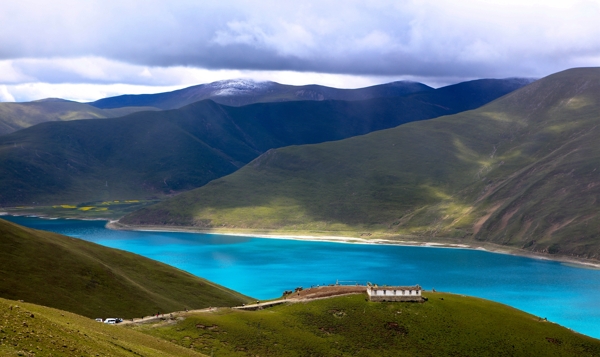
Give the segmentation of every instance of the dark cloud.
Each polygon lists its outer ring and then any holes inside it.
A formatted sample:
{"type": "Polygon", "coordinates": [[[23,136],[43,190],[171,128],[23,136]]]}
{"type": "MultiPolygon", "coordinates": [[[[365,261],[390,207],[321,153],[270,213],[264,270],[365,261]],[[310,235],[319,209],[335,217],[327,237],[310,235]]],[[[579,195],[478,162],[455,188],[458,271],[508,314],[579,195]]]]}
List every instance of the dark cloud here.
{"type": "MultiPolygon", "coordinates": [[[[300,3],[269,1],[227,1],[223,2],[124,0],[118,2],[59,0],[53,2],[27,0],[5,4],[0,15],[0,60],[36,59],[71,58],[102,58],[138,66],[187,66],[212,69],[282,70],[362,75],[413,76],[434,78],[540,76],[575,65],[597,65],[600,60],[600,27],[595,23],[600,14],[596,1],[563,2],[533,1],[524,4],[514,1],[456,2],[448,1],[307,1],[300,3]]],[[[135,73],[125,73],[125,64],[111,74],[109,68],[95,74],[78,68],[74,70],[61,65],[36,68],[36,63],[17,64],[24,75],[48,82],[66,82],[89,81],[100,83],[122,82],[133,83],[150,83],[148,78],[135,73]]]]}

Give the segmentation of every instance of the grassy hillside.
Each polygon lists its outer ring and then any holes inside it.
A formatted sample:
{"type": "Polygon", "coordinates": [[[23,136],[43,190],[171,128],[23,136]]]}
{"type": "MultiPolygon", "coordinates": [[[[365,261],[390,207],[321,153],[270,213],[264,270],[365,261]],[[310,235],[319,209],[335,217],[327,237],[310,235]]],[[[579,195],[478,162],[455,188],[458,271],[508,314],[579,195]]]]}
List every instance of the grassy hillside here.
{"type": "Polygon", "coordinates": [[[88,104],[104,109],[132,106],[149,106],[164,109],[177,109],[195,102],[209,99],[221,104],[232,106],[242,106],[257,103],[314,100],[364,100],[376,98],[397,97],[419,92],[433,90],[432,88],[420,83],[403,81],[356,89],[340,89],[316,85],[297,86],[280,84],[275,82],[257,82],[246,80],[227,80],[203,84],[165,93],[134,95],[124,95],[102,99],[88,104]]]}
{"type": "Polygon", "coordinates": [[[204,356],[187,348],[183,348],[167,341],[113,325],[106,325],[84,317],[67,312],[37,305],[7,300],[0,298],[0,356],[152,356],[204,356]]]}
{"type": "Polygon", "coordinates": [[[234,306],[248,301],[247,297],[205,280],[161,263],[130,253],[100,246],[89,242],[52,233],[25,228],[0,219],[0,297],[15,300],[20,300],[69,311],[90,317],[118,317],[127,318],[147,316],[158,312],[177,311],[186,308],[199,308],[211,306],[234,306]]]}
{"type": "Polygon", "coordinates": [[[368,233],[394,235],[416,239],[461,242],[475,245],[489,242],[514,248],[581,258],[600,259],[600,222],[596,202],[600,195],[600,148],[597,144],[600,116],[600,68],[580,68],[566,71],[547,77],[476,110],[437,119],[407,124],[396,128],[336,142],[271,150],[237,172],[198,189],[127,216],[120,221],[130,224],[155,225],[187,225],[205,228],[272,229],[283,231],[311,231],[368,233]]]}
{"type": "Polygon", "coordinates": [[[363,295],[348,296],[275,307],[260,311],[234,311],[222,308],[218,312],[190,314],[183,320],[141,325],[134,329],[99,323],[91,319],[63,311],[32,304],[0,299],[0,355],[5,356],[141,356],[257,356],[526,356],[595,356],[600,354],[600,341],[584,336],[552,323],[503,305],[479,299],[440,293],[428,293],[429,301],[422,304],[406,303],[368,303],[363,295]]]}
{"type": "Polygon", "coordinates": [[[175,342],[196,351],[217,356],[476,356],[592,356],[600,354],[600,341],[573,332],[565,328],[507,306],[480,299],[441,293],[425,293],[429,301],[422,303],[373,303],[365,301],[365,295],[357,295],[279,306],[259,311],[237,311],[227,310],[210,313],[199,313],[174,324],[144,325],[136,328],[140,331],[175,342]]]}
{"type": "Polygon", "coordinates": [[[80,119],[97,119],[123,116],[134,112],[146,110],[156,110],[156,108],[142,107],[128,107],[112,109],[100,109],[87,104],[57,99],[50,99],[23,103],[0,103],[0,135],[3,135],[44,122],[51,121],[66,121],[80,119]]]}
{"type": "Polygon", "coordinates": [[[0,206],[79,203],[84,202],[156,198],[199,187],[212,180],[231,173],[271,148],[338,140],[396,126],[405,123],[454,113],[476,107],[514,87],[503,80],[481,80],[453,86],[462,90],[434,97],[414,95],[407,97],[373,99],[364,101],[305,101],[255,104],[242,107],[223,106],[210,101],[198,102],[177,110],[134,113],[123,118],[110,119],[44,123],[0,138],[0,206]]]}

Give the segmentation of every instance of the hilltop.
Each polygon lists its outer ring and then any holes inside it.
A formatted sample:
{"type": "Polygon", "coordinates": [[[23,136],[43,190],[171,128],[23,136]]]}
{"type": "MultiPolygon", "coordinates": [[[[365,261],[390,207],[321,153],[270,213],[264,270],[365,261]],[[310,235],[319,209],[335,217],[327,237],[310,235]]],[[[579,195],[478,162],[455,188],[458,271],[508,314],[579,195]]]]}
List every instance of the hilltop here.
{"type": "Polygon", "coordinates": [[[21,300],[72,312],[90,317],[116,317],[129,318],[146,316],[154,313],[212,306],[233,306],[248,302],[250,298],[203,279],[164,264],[130,253],[105,247],[82,240],[48,232],[29,229],[0,219],[0,297],[15,300],[21,300]]]}
{"type": "Polygon", "coordinates": [[[436,119],[406,124],[398,127],[340,141],[270,150],[234,174],[214,181],[203,187],[126,216],[120,222],[133,225],[186,226],[206,230],[274,230],[280,232],[313,232],[333,235],[342,234],[395,237],[402,239],[462,243],[474,246],[491,243],[501,246],[547,254],[588,259],[600,259],[599,221],[596,201],[600,194],[599,176],[600,150],[596,142],[600,121],[600,68],[577,68],[548,76],[478,109],[436,119]]]}
{"type": "Polygon", "coordinates": [[[507,306],[481,299],[442,293],[424,293],[428,300],[424,303],[380,303],[366,302],[364,294],[332,298],[278,306],[258,311],[242,311],[229,309],[186,315],[184,320],[167,321],[152,325],[140,325],[136,330],[171,341],[192,350],[217,356],[308,356],[493,356],[562,356],[597,355],[600,351],[600,341],[576,333],[560,326],[507,306]]]}
{"type": "Polygon", "coordinates": [[[478,80],[410,96],[353,101],[300,101],[276,103],[262,103],[238,107],[224,106],[208,100],[194,103],[179,109],[162,111],[134,113],[121,118],[62,122],[49,122],[0,137],[0,206],[78,203],[98,201],[159,198],[202,186],[212,180],[230,174],[270,149],[292,145],[299,145],[333,141],[397,126],[409,122],[428,119],[475,108],[510,91],[524,82],[509,80],[478,80]]]}
{"type": "Polygon", "coordinates": [[[156,110],[155,108],[145,107],[133,107],[109,109],[100,109],[90,105],[76,102],[53,98],[48,99],[22,103],[0,103],[0,135],[5,135],[43,122],[52,121],[67,121],[81,119],[96,119],[118,117],[126,115],[134,112],[148,110],[156,110]]]}

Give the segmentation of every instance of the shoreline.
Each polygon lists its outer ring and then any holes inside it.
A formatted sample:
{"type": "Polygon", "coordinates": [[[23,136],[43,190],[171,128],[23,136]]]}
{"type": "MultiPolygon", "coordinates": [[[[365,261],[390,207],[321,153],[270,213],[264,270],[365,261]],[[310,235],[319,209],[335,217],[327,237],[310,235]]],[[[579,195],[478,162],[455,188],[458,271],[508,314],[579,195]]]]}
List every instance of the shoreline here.
{"type": "MultiPolygon", "coordinates": [[[[273,233],[263,230],[230,231],[226,229],[211,230],[190,227],[160,226],[133,226],[120,223],[116,220],[107,218],[93,218],[59,217],[33,213],[23,214],[16,214],[11,212],[1,211],[0,217],[5,216],[30,217],[50,220],[61,219],[91,221],[107,221],[105,228],[115,230],[187,233],[196,233],[222,235],[256,238],[293,240],[319,242],[325,242],[351,244],[371,244],[398,246],[461,249],[478,250],[493,253],[517,256],[540,260],[553,261],[578,268],[600,270],[600,262],[591,260],[566,256],[550,256],[546,254],[527,251],[520,249],[497,245],[493,243],[487,243],[475,245],[466,243],[457,243],[415,239],[416,240],[402,239],[368,238],[349,236],[324,234],[320,235],[293,233],[286,234],[281,232],[273,233]]],[[[347,232],[351,234],[358,234],[355,232],[347,232]]]]}
{"type": "Polygon", "coordinates": [[[105,221],[110,222],[111,220],[107,218],[94,218],[72,217],[64,217],[46,215],[38,214],[14,214],[16,213],[2,211],[0,214],[0,218],[4,216],[24,217],[29,218],[35,218],[51,220],[63,219],[70,220],[94,221],[105,221]]]}
{"type": "Polygon", "coordinates": [[[150,226],[146,227],[126,225],[118,222],[118,220],[107,220],[106,229],[135,231],[212,234],[256,238],[294,240],[317,242],[326,242],[350,244],[371,244],[397,246],[436,248],[465,249],[483,251],[493,253],[517,256],[533,259],[553,261],[578,268],[587,269],[600,270],[600,262],[584,259],[575,258],[564,256],[559,256],[551,257],[546,254],[526,251],[516,248],[511,248],[490,243],[478,245],[474,245],[463,243],[454,243],[435,241],[403,240],[376,238],[367,238],[346,236],[324,235],[318,235],[270,233],[258,231],[235,232],[226,230],[220,231],[198,229],[190,227],[171,227],[150,226]]]}

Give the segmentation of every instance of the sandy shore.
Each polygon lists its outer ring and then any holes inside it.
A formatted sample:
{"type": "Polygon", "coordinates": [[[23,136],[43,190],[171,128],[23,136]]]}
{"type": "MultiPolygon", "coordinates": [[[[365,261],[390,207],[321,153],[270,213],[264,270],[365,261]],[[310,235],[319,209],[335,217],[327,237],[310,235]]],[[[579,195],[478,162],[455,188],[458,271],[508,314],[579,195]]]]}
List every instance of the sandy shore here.
{"type": "MultiPolygon", "coordinates": [[[[115,220],[110,220],[103,218],[89,218],[63,217],[61,218],[94,221],[108,221],[105,228],[117,230],[172,232],[216,234],[233,236],[312,241],[358,244],[372,244],[429,247],[440,248],[465,249],[480,250],[494,253],[520,256],[535,259],[554,261],[580,268],[595,269],[600,269],[600,262],[576,257],[551,255],[488,243],[476,244],[456,243],[440,241],[426,241],[409,237],[399,237],[395,235],[393,239],[356,237],[350,236],[318,235],[272,233],[261,231],[237,231],[224,229],[212,230],[200,229],[191,227],[157,226],[150,226],[146,227],[125,225],[115,220]]],[[[45,219],[58,219],[58,216],[50,216],[43,214],[7,212],[1,211],[0,216],[8,215],[33,217],[45,219]]],[[[357,234],[352,232],[348,234],[357,234]]]]}
{"type": "Polygon", "coordinates": [[[109,221],[105,226],[110,229],[120,230],[166,232],[199,233],[274,239],[301,240],[305,241],[326,242],[357,244],[371,244],[427,247],[438,248],[464,249],[479,250],[495,253],[526,257],[528,258],[560,262],[564,264],[580,268],[595,269],[600,269],[600,262],[596,261],[566,256],[550,256],[546,254],[527,251],[489,243],[478,245],[437,241],[405,240],[400,238],[396,239],[369,238],[342,236],[269,233],[257,231],[251,231],[245,232],[221,230],[205,230],[188,227],[165,227],[153,226],[145,227],[125,225],[116,221],[109,221]]]}

